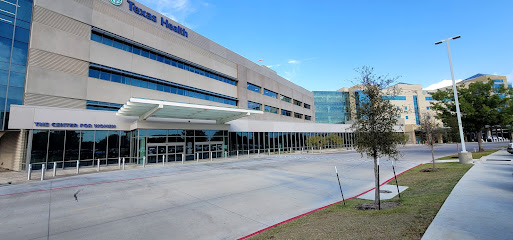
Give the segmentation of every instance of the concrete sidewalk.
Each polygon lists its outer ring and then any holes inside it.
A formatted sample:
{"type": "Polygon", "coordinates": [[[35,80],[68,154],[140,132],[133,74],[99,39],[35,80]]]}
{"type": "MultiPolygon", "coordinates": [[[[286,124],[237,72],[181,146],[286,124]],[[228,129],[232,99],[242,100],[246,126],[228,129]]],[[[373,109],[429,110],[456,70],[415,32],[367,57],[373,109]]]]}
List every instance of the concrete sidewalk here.
{"type": "Polygon", "coordinates": [[[442,207],[422,238],[423,240],[454,239],[513,239],[513,155],[503,150],[497,152],[482,158],[480,161],[475,162],[475,166],[470,169],[457,184],[448,197],[442,207]]]}

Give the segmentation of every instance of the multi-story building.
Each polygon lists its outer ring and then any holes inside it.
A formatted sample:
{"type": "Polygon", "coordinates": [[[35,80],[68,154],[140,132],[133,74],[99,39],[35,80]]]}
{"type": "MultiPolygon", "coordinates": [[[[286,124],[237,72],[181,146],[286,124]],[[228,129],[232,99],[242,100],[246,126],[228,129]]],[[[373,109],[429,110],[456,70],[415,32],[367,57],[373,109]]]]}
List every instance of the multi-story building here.
{"type": "Polygon", "coordinates": [[[56,162],[59,167],[91,164],[99,158],[103,164],[123,158],[132,163],[191,160],[239,154],[297,150],[306,146],[306,139],[313,135],[336,134],[343,138],[346,146],[351,145],[351,135],[347,125],[315,123],[314,94],[307,90],[279,76],[267,67],[261,66],[229,50],[136,1],[128,0],[0,0],[0,48],[0,84],[2,115],[0,122],[0,167],[21,170],[31,163],[36,167],[44,163],[56,162]]]}
{"type": "Polygon", "coordinates": [[[314,96],[315,114],[315,121],[318,123],[323,123],[342,124],[346,123],[351,120],[350,114],[349,93],[348,91],[344,91],[343,89],[336,91],[313,91],[314,96]]]}

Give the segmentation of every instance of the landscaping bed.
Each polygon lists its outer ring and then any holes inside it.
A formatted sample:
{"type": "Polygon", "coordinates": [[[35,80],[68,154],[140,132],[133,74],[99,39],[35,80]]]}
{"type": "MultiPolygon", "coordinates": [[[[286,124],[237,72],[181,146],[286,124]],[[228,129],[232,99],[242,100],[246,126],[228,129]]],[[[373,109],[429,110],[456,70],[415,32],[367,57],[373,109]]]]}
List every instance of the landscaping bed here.
{"type": "Polygon", "coordinates": [[[401,200],[397,196],[384,202],[400,202],[396,206],[382,210],[358,210],[356,206],[373,201],[354,199],[347,201],[345,207],[342,202],[270,229],[254,236],[249,239],[420,239],[457,182],[473,166],[456,163],[440,163],[436,165],[439,171],[433,172],[421,172],[421,170],[433,166],[429,164],[422,165],[403,174],[398,177],[399,185],[410,187],[401,194],[401,200]]]}

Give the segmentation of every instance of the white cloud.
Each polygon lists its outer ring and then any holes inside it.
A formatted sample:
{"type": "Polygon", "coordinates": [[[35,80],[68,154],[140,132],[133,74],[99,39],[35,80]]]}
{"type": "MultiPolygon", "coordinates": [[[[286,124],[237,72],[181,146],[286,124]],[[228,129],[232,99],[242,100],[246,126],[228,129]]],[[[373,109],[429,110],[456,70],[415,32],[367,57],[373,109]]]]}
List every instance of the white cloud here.
{"type": "MultiPolygon", "coordinates": [[[[423,89],[428,91],[430,90],[434,90],[450,86],[452,85],[452,80],[442,80],[442,81],[435,83],[423,89]]],[[[463,80],[459,79],[455,81],[457,82],[457,83],[463,80]]]]}
{"type": "Polygon", "coordinates": [[[298,64],[301,62],[298,60],[289,60],[288,63],[291,64],[298,64]]]}

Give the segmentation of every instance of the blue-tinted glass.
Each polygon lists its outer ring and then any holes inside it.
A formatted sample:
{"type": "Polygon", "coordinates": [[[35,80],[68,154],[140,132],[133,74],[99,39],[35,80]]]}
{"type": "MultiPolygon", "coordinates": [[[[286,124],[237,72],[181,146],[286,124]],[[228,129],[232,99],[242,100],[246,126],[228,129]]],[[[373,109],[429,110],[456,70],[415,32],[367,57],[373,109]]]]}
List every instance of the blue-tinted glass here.
{"type": "Polygon", "coordinates": [[[189,71],[190,66],[186,64],[184,64],[184,70],[189,71]]]}
{"type": "Polygon", "coordinates": [[[111,74],[107,72],[102,71],[101,73],[100,71],[100,79],[106,80],[110,80],[110,78],[111,74]]]}
{"type": "Polygon", "coordinates": [[[247,89],[258,93],[260,92],[260,87],[252,84],[251,83],[247,83],[247,89]]]}
{"type": "Polygon", "coordinates": [[[21,105],[23,100],[23,92],[24,92],[23,88],[15,87],[9,87],[7,102],[7,107],[6,111],[9,112],[10,110],[10,105],[12,104],[17,105],[21,105]]]}
{"type": "Polygon", "coordinates": [[[128,52],[132,52],[132,46],[129,44],[123,43],[123,50],[124,50],[128,52]]]}
{"type": "Polygon", "coordinates": [[[139,85],[140,83],[140,87],[147,88],[148,88],[148,82],[144,80],[140,80],[139,85]]]}
{"type": "Polygon", "coordinates": [[[147,50],[143,49],[141,49],[141,56],[146,57],[148,58],[149,56],[149,52],[147,50]]]}
{"type": "Polygon", "coordinates": [[[141,49],[139,47],[133,46],[133,53],[139,55],[141,54],[141,49]]]}
{"type": "Polygon", "coordinates": [[[157,90],[160,91],[164,91],[164,86],[160,84],[157,84],[156,87],[157,90]]]}
{"type": "Polygon", "coordinates": [[[123,43],[118,40],[115,39],[113,42],[113,47],[120,49],[123,49],[123,43]]]}
{"type": "Polygon", "coordinates": [[[169,86],[164,86],[164,91],[169,93],[171,91],[171,87],[169,86]]]}
{"type": "Polygon", "coordinates": [[[139,87],[140,85],[140,80],[139,79],[131,78],[131,85],[134,86],[135,86],[139,87]]]}
{"type": "Polygon", "coordinates": [[[170,63],[171,65],[171,60],[169,58],[165,58],[164,62],[169,65],[170,63]]]}
{"type": "Polygon", "coordinates": [[[23,73],[19,73],[13,72],[11,71],[10,79],[9,82],[9,86],[18,87],[19,87],[23,88],[24,86],[25,78],[25,74],[23,73]]]}
{"type": "Polygon", "coordinates": [[[0,70],[0,85],[7,85],[8,77],[8,72],[3,70],[0,70]]]}
{"type": "Polygon", "coordinates": [[[178,66],[177,64],[178,68],[182,68],[183,70],[183,64],[179,62],[178,61],[178,66]]]}
{"type": "Polygon", "coordinates": [[[6,62],[0,61],[0,70],[7,70],[5,71],[9,70],[9,62],[6,62]]]}
{"type": "Polygon", "coordinates": [[[172,62],[172,66],[177,67],[177,62],[173,60],[172,62]]]}
{"type": "Polygon", "coordinates": [[[149,58],[155,60],[157,59],[157,57],[155,53],[151,52],[149,54],[149,58]]]}
{"type": "Polygon", "coordinates": [[[10,62],[11,48],[12,41],[11,40],[6,38],[0,37],[0,61],[5,62],[10,62]]]}
{"type": "Polygon", "coordinates": [[[177,94],[177,88],[173,87],[171,87],[171,93],[176,94],[177,94]]]}
{"type": "Polygon", "coordinates": [[[14,45],[12,57],[12,63],[14,64],[26,66],[27,61],[28,44],[27,43],[17,42],[19,41],[14,41],[14,45]]]}
{"type": "Polygon", "coordinates": [[[11,72],[15,72],[24,73],[26,72],[26,67],[25,65],[11,64],[11,72]]]}
{"type": "Polygon", "coordinates": [[[121,82],[121,76],[117,74],[112,74],[111,81],[119,83],[121,82]]]}
{"type": "MultiPolygon", "coordinates": [[[[15,5],[0,1],[0,9],[2,9],[2,10],[7,12],[11,14],[15,14],[16,10],[16,6],[15,5]]],[[[14,0],[14,4],[16,3],[14,0]]]]}
{"type": "Polygon", "coordinates": [[[164,57],[160,55],[157,56],[157,61],[162,62],[164,62],[164,57]]]}
{"type": "Polygon", "coordinates": [[[98,70],[94,69],[91,69],[90,67],[89,72],[89,77],[95,78],[99,78],[100,72],[98,70]]]}
{"type": "Polygon", "coordinates": [[[102,42],[107,45],[112,46],[113,42],[112,38],[111,38],[107,36],[103,36],[103,38],[102,42]]]}
{"type": "Polygon", "coordinates": [[[31,21],[33,0],[19,0],[18,3],[19,6],[17,14],[17,23],[22,21],[27,22],[27,23],[31,21]]]}
{"type": "Polygon", "coordinates": [[[177,94],[180,95],[184,95],[184,90],[182,89],[177,89],[177,94]]]}
{"type": "Polygon", "coordinates": [[[91,40],[101,43],[102,43],[102,36],[94,32],[92,32],[91,35],[91,40]]]}
{"type": "MultiPolygon", "coordinates": [[[[345,92],[318,91],[314,91],[315,121],[321,123],[332,123],[339,124],[344,123],[349,120],[349,108],[349,93],[345,92]]],[[[305,108],[311,106],[308,104],[304,104],[305,108]]]]}
{"type": "Polygon", "coordinates": [[[29,39],[30,31],[27,29],[19,27],[17,27],[15,33],[15,40],[18,41],[26,43],[30,42],[29,41],[29,39]]]}

